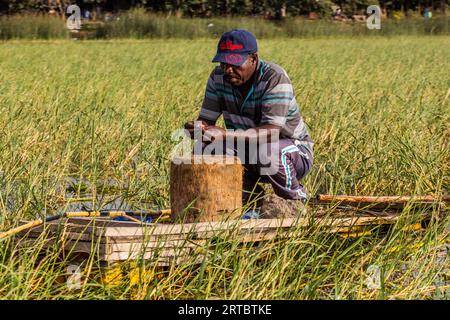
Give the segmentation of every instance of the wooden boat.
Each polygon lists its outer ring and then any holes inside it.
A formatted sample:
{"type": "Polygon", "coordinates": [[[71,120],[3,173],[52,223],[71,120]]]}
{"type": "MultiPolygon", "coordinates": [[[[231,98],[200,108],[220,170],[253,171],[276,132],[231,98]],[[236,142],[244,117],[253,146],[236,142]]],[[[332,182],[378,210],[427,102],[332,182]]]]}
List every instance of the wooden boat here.
{"type": "MultiPolygon", "coordinates": [[[[216,241],[221,240],[237,241],[241,243],[254,243],[267,242],[276,239],[302,236],[306,232],[318,231],[336,234],[343,237],[358,236],[369,233],[376,227],[385,226],[389,227],[396,223],[401,216],[397,213],[387,213],[378,215],[362,214],[347,211],[338,215],[309,216],[281,219],[263,219],[233,220],[214,222],[202,222],[181,224],[169,223],[140,223],[124,221],[118,221],[102,218],[65,218],[42,225],[20,233],[17,239],[20,246],[32,246],[38,241],[44,241],[43,248],[58,247],[71,254],[95,255],[98,260],[110,263],[115,262],[134,260],[147,260],[159,266],[165,266],[187,262],[200,261],[207,256],[214,246],[216,241]]],[[[422,215],[409,228],[419,229],[426,216],[422,215]]]]}

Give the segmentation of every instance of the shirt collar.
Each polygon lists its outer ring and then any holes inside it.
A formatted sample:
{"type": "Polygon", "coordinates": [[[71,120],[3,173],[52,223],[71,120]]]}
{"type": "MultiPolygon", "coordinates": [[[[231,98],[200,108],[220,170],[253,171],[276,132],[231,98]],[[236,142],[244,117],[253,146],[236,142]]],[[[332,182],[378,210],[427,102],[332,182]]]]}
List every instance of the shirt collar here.
{"type": "Polygon", "coordinates": [[[259,59],[258,64],[257,70],[254,72],[257,72],[256,77],[255,84],[261,81],[263,75],[266,68],[266,64],[263,59],[259,59]]]}

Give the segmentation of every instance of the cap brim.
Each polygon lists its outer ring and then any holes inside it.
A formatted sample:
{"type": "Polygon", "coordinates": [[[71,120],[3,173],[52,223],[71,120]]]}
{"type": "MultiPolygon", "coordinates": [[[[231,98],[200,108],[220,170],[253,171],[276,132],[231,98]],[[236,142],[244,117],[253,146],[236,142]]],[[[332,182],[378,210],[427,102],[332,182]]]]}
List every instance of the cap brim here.
{"type": "Polygon", "coordinates": [[[248,54],[247,53],[243,54],[235,53],[219,53],[213,58],[212,62],[220,62],[225,63],[236,66],[241,66],[246,60],[248,56],[248,54]]]}

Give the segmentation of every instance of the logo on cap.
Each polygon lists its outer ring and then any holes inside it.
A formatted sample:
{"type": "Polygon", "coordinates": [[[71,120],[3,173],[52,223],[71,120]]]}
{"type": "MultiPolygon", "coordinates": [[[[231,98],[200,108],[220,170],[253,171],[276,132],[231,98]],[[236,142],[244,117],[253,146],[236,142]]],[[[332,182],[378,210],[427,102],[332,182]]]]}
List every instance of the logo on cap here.
{"type": "Polygon", "coordinates": [[[225,56],[226,63],[234,65],[237,65],[242,64],[243,60],[244,60],[242,56],[238,54],[230,54],[225,56]]]}
{"type": "Polygon", "coordinates": [[[227,41],[222,41],[219,45],[220,50],[231,50],[231,51],[243,49],[244,46],[241,44],[233,44],[231,40],[225,40],[227,41]]]}

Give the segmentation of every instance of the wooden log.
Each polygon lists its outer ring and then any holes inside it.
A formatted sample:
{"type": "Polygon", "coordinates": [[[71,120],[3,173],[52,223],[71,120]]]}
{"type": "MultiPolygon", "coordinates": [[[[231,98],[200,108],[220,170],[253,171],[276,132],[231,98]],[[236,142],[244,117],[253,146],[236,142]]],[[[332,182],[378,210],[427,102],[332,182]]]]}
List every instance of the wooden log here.
{"type": "Polygon", "coordinates": [[[316,199],[316,203],[321,204],[327,204],[338,203],[341,205],[346,205],[360,208],[365,207],[373,209],[402,209],[409,204],[411,208],[429,210],[435,208],[440,209],[444,208],[446,203],[450,202],[450,197],[447,195],[442,196],[442,198],[428,195],[426,196],[360,196],[338,195],[331,195],[319,194],[316,199]]]}
{"type": "MultiPolygon", "coordinates": [[[[433,196],[360,196],[338,195],[329,195],[319,194],[317,198],[319,202],[337,202],[341,201],[346,202],[357,203],[361,202],[366,203],[404,203],[412,201],[413,202],[438,202],[441,200],[437,197],[433,196]]],[[[446,202],[450,201],[450,196],[443,196],[442,201],[446,202]]]]}
{"type": "Polygon", "coordinates": [[[189,158],[176,157],[172,160],[170,172],[170,192],[172,215],[172,219],[180,219],[186,222],[200,221],[200,222],[221,220],[229,218],[237,218],[240,214],[240,209],[242,206],[242,192],[243,168],[238,157],[230,156],[221,156],[192,156],[189,158]]]}

